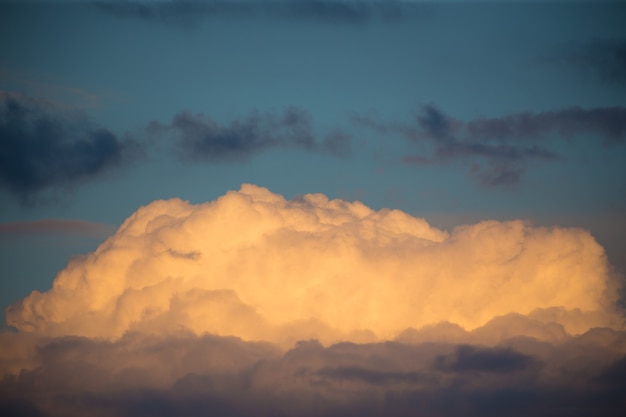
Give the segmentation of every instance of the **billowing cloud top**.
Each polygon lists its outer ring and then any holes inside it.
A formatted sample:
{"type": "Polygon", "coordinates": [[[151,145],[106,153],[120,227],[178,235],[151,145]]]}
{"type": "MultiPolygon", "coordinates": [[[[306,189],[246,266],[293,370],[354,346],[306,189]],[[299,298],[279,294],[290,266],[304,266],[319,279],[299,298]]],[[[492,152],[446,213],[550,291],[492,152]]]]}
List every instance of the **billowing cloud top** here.
{"type": "MultiPolygon", "coordinates": [[[[310,194],[290,200],[254,185],[243,185],[239,191],[229,193],[212,202],[196,205],[177,199],[154,202],[138,210],[92,254],[73,258],[57,276],[52,289],[45,293],[35,292],[7,309],[7,323],[22,331],[51,336],[77,335],[117,340],[129,331],[163,335],[183,332],[237,336],[244,340],[267,341],[290,347],[297,340],[315,338],[322,342],[391,340],[398,337],[423,338],[433,327],[449,321],[470,331],[488,325],[498,328],[497,316],[526,317],[523,326],[551,326],[561,333],[579,334],[597,326],[621,328],[619,316],[611,313],[617,295],[603,250],[588,232],[580,229],[537,228],[520,221],[501,222],[489,221],[458,227],[450,233],[431,227],[426,221],[397,210],[373,210],[358,202],[331,200],[320,194],[310,194]]],[[[451,324],[446,334],[463,334],[463,330],[451,324]]]]}

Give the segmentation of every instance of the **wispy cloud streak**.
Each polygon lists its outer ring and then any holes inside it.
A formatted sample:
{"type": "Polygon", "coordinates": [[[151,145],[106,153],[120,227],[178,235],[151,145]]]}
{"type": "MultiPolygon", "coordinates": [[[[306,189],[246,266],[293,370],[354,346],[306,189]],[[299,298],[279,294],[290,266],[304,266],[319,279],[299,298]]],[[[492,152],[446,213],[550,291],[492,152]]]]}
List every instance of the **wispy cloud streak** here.
{"type": "Polygon", "coordinates": [[[322,141],[316,141],[313,126],[307,113],[297,108],[289,108],[279,115],[271,113],[254,113],[246,118],[233,121],[228,124],[221,124],[205,115],[182,112],[175,115],[169,124],[152,121],[147,128],[148,133],[154,135],[167,135],[173,138],[175,151],[179,157],[196,161],[225,162],[249,160],[252,156],[274,148],[289,148],[323,152],[338,156],[346,156],[350,151],[350,135],[337,131],[330,132],[322,141]]]}
{"type": "Polygon", "coordinates": [[[455,160],[468,160],[473,163],[468,173],[486,186],[505,186],[517,184],[532,161],[546,161],[558,159],[559,155],[553,146],[553,138],[570,139],[583,135],[602,139],[603,145],[624,144],[626,137],[626,108],[621,106],[586,109],[578,107],[535,113],[529,112],[506,115],[499,117],[482,117],[467,121],[452,118],[433,105],[425,105],[416,116],[414,124],[381,122],[370,117],[357,116],[352,119],[357,124],[370,128],[380,134],[395,134],[404,137],[412,144],[429,145],[427,152],[409,155],[403,158],[404,163],[419,165],[448,163],[455,160]]]}

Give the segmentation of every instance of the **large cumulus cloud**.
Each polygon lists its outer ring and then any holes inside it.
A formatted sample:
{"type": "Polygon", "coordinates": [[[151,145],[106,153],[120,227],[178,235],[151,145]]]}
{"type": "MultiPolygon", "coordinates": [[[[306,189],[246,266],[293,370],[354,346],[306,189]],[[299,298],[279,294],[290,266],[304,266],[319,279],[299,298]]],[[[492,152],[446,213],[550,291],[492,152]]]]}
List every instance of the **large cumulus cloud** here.
{"type": "Polygon", "coordinates": [[[617,289],[602,248],[583,229],[537,228],[520,221],[503,222],[487,221],[446,232],[430,226],[426,221],[396,210],[373,210],[358,202],[331,200],[317,193],[288,200],[261,187],[245,185],[210,203],[195,205],[177,199],[154,202],[138,210],[93,253],[71,259],[47,293],[36,292],[7,309],[7,320],[18,332],[0,334],[0,414],[11,416],[173,416],[188,415],[257,416],[422,415],[435,416],[578,415],[617,416],[626,404],[626,338],[622,315],[615,308],[617,289]]]}
{"type": "Polygon", "coordinates": [[[495,317],[515,313],[529,316],[544,323],[556,323],[572,334],[582,333],[595,326],[620,326],[611,309],[616,293],[604,252],[589,233],[581,229],[535,228],[521,221],[500,222],[488,221],[460,227],[449,233],[430,226],[426,221],[396,210],[375,211],[358,202],[331,200],[318,193],[288,201],[264,188],[244,184],[241,189],[207,204],[193,205],[180,200],[157,201],[138,210],[93,253],[70,260],[66,268],[57,275],[52,289],[45,293],[35,292],[7,309],[7,323],[21,330],[54,336],[75,335],[116,339],[129,331],[172,332],[182,328],[197,334],[210,333],[289,345],[299,339],[314,337],[326,343],[339,341],[390,340],[409,328],[416,329],[446,321],[470,330],[482,326],[495,317]]]}

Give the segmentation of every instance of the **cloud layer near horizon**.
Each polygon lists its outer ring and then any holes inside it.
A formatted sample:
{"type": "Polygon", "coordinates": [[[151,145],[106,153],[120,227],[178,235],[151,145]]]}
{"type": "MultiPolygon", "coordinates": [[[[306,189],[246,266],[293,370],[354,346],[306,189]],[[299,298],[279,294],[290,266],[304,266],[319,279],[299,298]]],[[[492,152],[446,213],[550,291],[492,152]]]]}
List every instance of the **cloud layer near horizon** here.
{"type": "Polygon", "coordinates": [[[130,333],[115,342],[76,337],[65,337],[49,340],[11,334],[0,335],[4,353],[10,350],[13,356],[2,355],[0,364],[6,365],[8,356],[14,369],[24,364],[26,355],[31,365],[0,380],[0,411],[6,416],[207,416],[333,416],[356,415],[367,416],[412,415],[443,416],[461,415],[482,417],[532,415],[571,416],[620,416],[624,405],[624,382],[626,378],[626,333],[603,329],[594,329],[580,336],[553,345],[530,338],[510,338],[493,347],[442,342],[420,343],[393,342],[366,344],[343,343],[325,347],[315,341],[303,341],[284,353],[272,345],[219,336],[180,334],[162,337],[130,333]]]}
{"type": "Polygon", "coordinates": [[[483,326],[496,317],[514,313],[524,315],[539,323],[561,326],[565,333],[578,334],[597,326],[621,327],[620,319],[611,309],[618,296],[603,250],[587,231],[581,229],[535,228],[521,221],[500,222],[490,221],[458,227],[450,233],[431,227],[426,221],[396,210],[373,210],[358,202],[330,200],[322,194],[310,194],[290,201],[264,188],[244,184],[239,192],[230,192],[213,202],[195,205],[176,199],[154,202],[138,210],[93,253],[73,258],[57,276],[52,289],[45,293],[35,292],[7,309],[7,323],[20,330],[51,336],[74,335],[115,339],[130,331],[164,334],[184,329],[198,335],[205,333],[236,336],[246,340],[261,340],[288,346],[301,339],[315,338],[323,342],[392,340],[404,331],[449,322],[470,330],[483,326]]]}

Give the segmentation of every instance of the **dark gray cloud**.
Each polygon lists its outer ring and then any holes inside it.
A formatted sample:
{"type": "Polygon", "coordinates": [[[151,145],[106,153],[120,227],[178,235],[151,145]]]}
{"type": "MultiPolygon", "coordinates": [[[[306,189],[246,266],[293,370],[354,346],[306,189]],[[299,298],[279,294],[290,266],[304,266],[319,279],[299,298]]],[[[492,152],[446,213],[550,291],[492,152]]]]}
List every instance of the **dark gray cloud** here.
{"type": "Polygon", "coordinates": [[[383,386],[401,383],[410,384],[417,384],[424,378],[419,372],[390,372],[360,367],[337,367],[335,368],[324,368],[318,371],[316,375],[338,381],[354,381],[363,382],[370,385],[379,385],[383,386]]]}
{"type": "Polygon", "coordinates": [[[53,104],[27,97],[3,93],[0,97],[0,186],[26,204],[30,204],[41,201],[43,192],[58,189],[68,189],[81,182],[99,177],[112,169],[121,165],[138,152],[138,146],[129,139],[123,139],[106,129],[91,125],[88,121],[78,116],[60,111],[53,104]]]}
{"type": "Polygon", "coordinates": [[[587,109],[575,107],[537,113],[519,113],[496,117],[482,117],[467,121],[452,118],[430,103],[422,107],[413,124],[394,122],[390,123],[382,122],[366,116],[353,117],[355,123],[385,135],[394,134],[404,137],[411,143],[425,150],[418,154],[407,155],[402,162],[415,165],[440,164],[461,160],[470,161],[469,175],[485,186],[511,186],[519,182],[532,163],[558,159],[559,155],[554,149],[554,138],[569,140],[582,135],[587,135],[595,140],[599,138],[604,145],[623,144],[626,140],[626,107],[619,106],[587,109]]]}
{"type": "MultiPolygon", "coordinates": [[[[366,344],[342,343],[325,347],[315,341],[301,341],[285,353],[266,343],[247,342],[236,338],[210,335],[194,336],[183,332],[166,336],[127,334],[116,342],[73,337],[33,339],[34,364],[17,373],[5,375],[0,381],[0,411],[6,416],[74,416],[89,415],[112,416],[194,416],[211,415],[234,416],[329,416],[352,415],[374,416],[403,415],[471,416],[570,415],[618,416],[623,410],[626,387],[624,383],[624,346],[626,334],[608,329],[596,329],[555,344],[518,336],[504,340],[494,347],[440,342],[401,343],[392,341],[366,344]]],[[[2,335],[4,352],[23,345],[22,334],[2,335]]]]}
{"type": "Polygon", "coordinates": [[[556,134],[564,138],[570,138],[577,135],[588,134],[601,137],[606,144],[626,141],[626,107],[615,106],[586,109],[579,107],[573,107],[552,111],[537,113],[522,113],[493,118],[480,118],[462,124],[461,128],[466,137],[471,140],[526,141],[536,140],[548,134],[556,134]]]}
{"type": "Polygon", "coordinates": [[[422,129],[422,134],[437,140],[449,140],[453,121],[446,115],[433,105],[424,105],[420,114],[416,115],[417,125],[422,129]]]}
{"type": "Polygon", "coordinates": [[[356,0],[285,0],[253,1],[193,0],[147,1],[103,0],[92,3],[101,11],[117,17],[134,18],[186,25],[192,24],[204,17],[268,17],[338,23],[360,24],[375,20],[394,21],[401,19],[418,16],[423,13],[415,6],[402,1],[386,0],[360,1],[356,0]]]}
{"type": "Polygon", "coordinates": [[[350,138],[347,134],[334,130],[321,141],[316,141],[313,127],[308,114],[296,108],[289,108],[279,115],[271,113],[255,113],[244,119],[232,121],[229,125],[222,125],[205,115],[182,112],[175,115],[170,124],[164,124],[154,121],[149,124],[147,133],[157,135],[167,135],[173,137],[177,154],[183,158],[197,161],[226,162],[248,160],[253,156],[267,150],[277,148],[292,148],[323,152],[338,156],[347,156],[350,150],[350,138]]]}
{"type": "Polygon", "coordinates": [[[533,364],[533,359],[529,356],[516,352],[511,349],[493,348],[482,348],[466,345],[460,345],[453,355],[445,356],[439,356],[435,362],[438,369],[448,372],[455,372],[459,373],[470,372],[507,373],[523,370],[533,364]]]}
{"type": "Polygon", "coordinates": [[[548,61],[555,61],[583,71],[592,74],[602,81],[611,84],[626,84],[626,40],[622,39],[596,39],[588,42],[571,45],[564,47],[552,56],[548,58],[548,61]]]}

